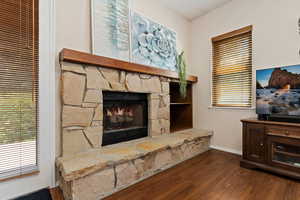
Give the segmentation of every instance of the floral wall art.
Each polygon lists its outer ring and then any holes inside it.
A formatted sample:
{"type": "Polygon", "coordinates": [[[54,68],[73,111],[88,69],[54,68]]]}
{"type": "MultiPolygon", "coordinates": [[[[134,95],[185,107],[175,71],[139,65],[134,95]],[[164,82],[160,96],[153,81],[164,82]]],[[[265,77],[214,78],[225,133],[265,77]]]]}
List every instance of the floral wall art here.
{"type": "Polygon", "coordinates": [[[163,69],[169,70],[176,71],[176,33],[169,29],[142,16],[135,12],[131,12],[131,61],[138,64],[149,65],[163,69]]]}
{"type": "Polygon", "coordinates": [[[93,54],[97,55],[129,61],[130,55],[130,44],[129,21],[129,0],[91,0],[92,26],[92,48],[93,54]]]}
{"type": "Polygon", "coordinates": [[[177,54],[176,49],[176,33],[162,25],[155,22],[131,10],[131,17],[130,14],[130,0],[91,0],[92,33],[92,53],[96,55],[108,57],[112,58],[150,66],[173,71],[177,71],[176,64],[176,58],[177,54]]]}

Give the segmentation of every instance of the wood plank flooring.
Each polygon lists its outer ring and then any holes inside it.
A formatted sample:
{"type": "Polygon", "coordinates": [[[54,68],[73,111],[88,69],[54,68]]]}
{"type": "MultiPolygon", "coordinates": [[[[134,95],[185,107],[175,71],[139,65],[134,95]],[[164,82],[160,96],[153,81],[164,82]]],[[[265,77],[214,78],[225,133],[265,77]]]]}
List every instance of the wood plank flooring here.
{"type": "Polygon", "coordinates": [[[166,171],[156,175],[146,180],[117,193],[105,199],[106,200],[182,200],[300,200],[300,182],[283,177],[276,176],[266,172],[244,169],[239,166],[239,161],[240,157],[235,155],[214,150],[205,153],[166,171]]]}
{"type": "MultiPolygon", "coordinates": [[[[240,156],[214,150],[211,150],[164,172],[158,174],[126,189],[112,195],[104,200],[300,200],[300,182],[261,171],[251,170],[240,168],[239,163],[240,156]]],[[[52,200],[62,200],[58,195],[52,200]]]]}
{"type": "Polygon", "coordinates": [[[59,187],[55,187],[57,188],[50,189],[50,193],[52,198],[52,200],[64,200],[62,192],[59,187]]]}

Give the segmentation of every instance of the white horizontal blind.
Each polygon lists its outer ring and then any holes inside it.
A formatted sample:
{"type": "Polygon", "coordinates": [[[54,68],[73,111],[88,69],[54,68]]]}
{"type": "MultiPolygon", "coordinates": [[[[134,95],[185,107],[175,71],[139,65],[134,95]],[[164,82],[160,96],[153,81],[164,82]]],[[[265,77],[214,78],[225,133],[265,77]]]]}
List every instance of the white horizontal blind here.
{"type": "Polygon", "coordinates": [[[37,151],[38,103],[38,9],[38,0],[1,0],[0,3],[0,180],[22,175],[37,171],[37,151]]]}
{"type": "Polygon", "coordinates": [[[230,33],[219,36],[212,39],[213,47],[213,73],[212,102],[213,106],[218,107],[251,107],[252,103],[252,25],[239,30],[234,31],[230,33]]]}

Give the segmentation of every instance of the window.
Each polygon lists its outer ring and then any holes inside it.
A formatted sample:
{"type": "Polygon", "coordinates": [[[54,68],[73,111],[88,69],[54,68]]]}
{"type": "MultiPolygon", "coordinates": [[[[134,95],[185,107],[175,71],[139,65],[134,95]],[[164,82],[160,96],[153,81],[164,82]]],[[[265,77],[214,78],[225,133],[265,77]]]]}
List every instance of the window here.
{"type": "Polygon", "coordinates": [[[35,172],[37,171],[37,149],[38,115],[38,0],[2,0],[0,3],[0,180],[35,172]]]}
{"type": "Polygon", "coordinates": [[[212,38],[213,52],[213,71],[212,75],[213,79],[212,86],[212,105],[216,107],[251,107],[252,103],[252,25],[223,35],[212,38]]]}

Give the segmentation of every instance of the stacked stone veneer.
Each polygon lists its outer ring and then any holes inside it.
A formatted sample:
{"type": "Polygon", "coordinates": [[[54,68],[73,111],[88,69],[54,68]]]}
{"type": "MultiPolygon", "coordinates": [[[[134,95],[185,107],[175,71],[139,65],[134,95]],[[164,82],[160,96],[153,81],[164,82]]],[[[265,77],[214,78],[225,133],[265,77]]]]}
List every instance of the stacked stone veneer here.
{"type": "Polygon", "coordinates": [[[62,62],[61,65],[62,72],[61,76],[62,100],[62,132],[62,157],[58,158],[56,164],[58,171],[59,183],[66,200],[97,200],[155,174],[176,164],[208,150],[210,141],[211,132],[207,131],[193,129],[179,133],[169,134],[170,126],[170,107],[169,84],[171,80],[163,77],[123,71],[93,66],[62,62]],[[143,93],[148,93],[149,115],[149,137],[118,144],[102,147],[103,121],[103,102],[102,91],[134,92],[143,93]]]}
{"type": "Polygon", "coordinates": [[[170,112],[169,79],[157,76],[121,71],[107,68],[62,62],[61,66],[62,70],[62,156],[72,155],[92,149],[101,148],[103,128],[103,106],[102,91],[134,92],[143,93],[148,93],[149,111],[149,136],[156,136],[169,133],[170,127],[170,112]]]}

